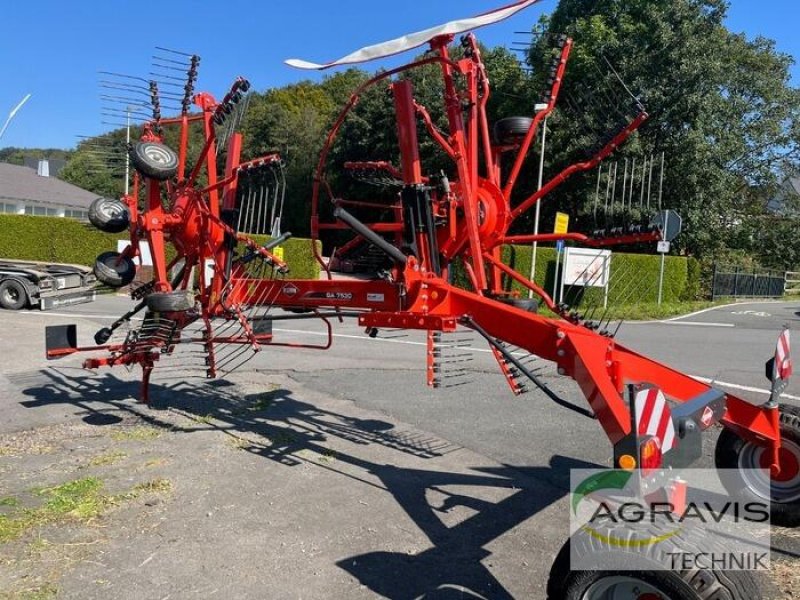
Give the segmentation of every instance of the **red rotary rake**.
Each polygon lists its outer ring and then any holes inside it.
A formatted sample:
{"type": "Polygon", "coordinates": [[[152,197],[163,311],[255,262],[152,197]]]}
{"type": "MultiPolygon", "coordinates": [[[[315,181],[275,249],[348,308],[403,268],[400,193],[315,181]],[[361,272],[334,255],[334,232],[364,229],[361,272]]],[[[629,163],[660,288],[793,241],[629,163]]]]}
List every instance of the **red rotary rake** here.
{"type": "MultiPolygon", "coordinates": [[[[288,279],[289,267],[270,251],[290,236],[283,233],[264,246],[239,231],[249,218],[271,229],[282,192],[282,159],[274,154],[241,164],[242,135],[234,132],[224,140],[227,154],[223,173],[217,172],[217,129],[233,112],[250,85],[239,78],[221,102],[204,92],[190,97],[199,112],[190,115],[187,101],[180,117],[162,120],[157,113],[130,154],[137,171],[133,192],[121,202],[106,201],[93,208],[93,222],[108,231],[128,227],[132,238],[125,252],[101,254],[95,271],[104,283],[120,286],[131,282],[142,240],[148,242],[154,265],[153,281],[132,291],[139,304],[111,327],[97,332],[95,347],[77,348],[74,325],[47,328],[48,359],[83,351],[106,351],[103,357],[86,359],[86,368],[140,364],[143,369],[142,399],[146,402],[149,376],[159,357],[186,342],[203,346],[210,377],[223,370],[220,352],[232,347],[232,361],[244,353],[282,345],[272,338],[272,322],[281,319],[353,317],[369,332],[382,328],[418,329],[429,332],[429,383],[437,384],[437,337],[460,327],[472,329],[487,341],[515,393],[520,391],[519,379],[526,378],[552,398],[558,399],[509,347],[514,346],[556,364],[559,374],[575,379],[613,447],[614,466],[649,471],[688,466],[702,455],[702,433],[718,423],[724,427],[716,452],[718,468],[767,469],[770,475],[756,481],[741,475],[725,482],[736,497],[771,499],[773,522],[795,526],[800,519],[800,412],[772,401],[759,407],[627,349],[576,313],[556,304],[542,288],[501,261],[501,248],[508,244],[568,240],[593,247],[661,239],[657,228],[597,239],[581,234],[510,235],[511,224],[571,176],[595,168],[649,118],[641,104],[589,159],[567,167],[527,198],[512,202],[514,188],[542,120],[555,111],[573,40],[559,37],[544,108],[531,117],[512,117],[490,124],[486,108],[491,86],[476,39],[470,32],[461,38],[461,58],[453,58],[450,45],[458,34],[499,20],[535,2],[531,0],[365,49],[327,65],[287,61],[301,68],[321,68],[373,59],[428,44],[424,57],[376,76],[357,89],[336,120],[324,146],[314,176],[311,229],[315,254],[320,234],[331,230],[353,233],[341,250],[367,244],[384,254],[388,265],[374,280],[334,280],[323,257],[316,255],[327,276],[321,280],[288,279]],[[380,160],[346,164],[351,171],[370,171],[395,182],[400,190],[389,200],[351,200],[337,196],[326,176],[327,159],[343,125],[364,92],[375,85],[386,85],[394,103],[400,159],[399,167],[380,160]],[[426,108],[416,101],[411,81],[398,75],[431,64],[440,71],[448,130],[440,131],[426,108]],[[418,121],[452,164],[449,174],[428,172],[420,157],[418,121]],[[532,291],[557,318],[537,314],[537,304],[504,291],[504,276],[532,291]],[[144,323],[119,343],[107,344],[114,330],[144,309],[144,323]],[[189,169],[188,140],[190,126],[201,126],[205,144],[189,169]],[[668,399],[659,405],[660,417],[645,416],[635,401],[651,397],[668,399]],[[179,148],[177,154],[163,143],[162,127],[179,127],[179,148]],[[471,290],[449,284],[449,275],[457,264],[468,274],[471,290]],[[321,207],[332,201],[333,219],[324,219],[321,207]],[[249,208],[253,197],[266,198],[267,206],[249,208]],[[185,335],[191,323],[199,324],[199,335],[185,335]],[[205,272],[194,286],[192,271],[205,272]],[[167,242],[174,248],[174,258],[168,261],[167,242]],[[656,428],[640,427],[654,418],[656,428]]],[[[689,598],[712,598],[689,581],[693,574],[671,573],[681,585],[694,590],[689,598]]],[[[724,583],[712,569],[709,584],[721,589],[724,583]]]]}

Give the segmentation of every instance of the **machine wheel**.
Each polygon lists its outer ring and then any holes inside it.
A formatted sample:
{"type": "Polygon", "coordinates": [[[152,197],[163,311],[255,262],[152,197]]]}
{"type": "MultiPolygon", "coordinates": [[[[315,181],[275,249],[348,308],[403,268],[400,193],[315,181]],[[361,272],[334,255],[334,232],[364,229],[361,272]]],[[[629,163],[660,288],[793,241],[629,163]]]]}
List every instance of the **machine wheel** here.
{"type": "Polygon", "coordinates": [[[195,305],[195,297],[193,292],[187,291],[176,291],[172,292],[156,292],[149,295],[145,299],[148,309],[153,312],[183,312],[193,309],[195,305]]]}
{"type": "Polygon", "coordinates": [[[532,298],[502,298],[501,302],[528,312],[537,313],[539,306],[538,302],[532,298]]]}
{"type": "MultiPolygon", "coordinates": [[[[762,596],[759,585],[753,574],[748,571],[723,571],[711,568],[696,568],[684,570],[666,570],[664,565],[669,565],[668,553],[678,553],[691,547],[700,548],[692,543],[691,537],[703,535],[697,530],[692,536],[683,533],[677,538],[671,538],[646,547],[610,546],[598,536],[579,531],[562,547],[551,569],[547,588],[548,600],[614,600],[625,599],[648,600],[706,600],[711,598],[730,600],[760,600],[762,596]],[[570,551],[584,560],[589,559],[596,570],[570,570],[570,551]]],[[[625,536],[624,527],[617,535],[625,536]]],[[[613,534],[610,528],[606,533],[613,534]]]]}
{"type": "Polygon", "coordinates": [[[178,158],[175,152],[165,145],[157,142],[137,142],[131,147],[130,156],[132,162],[134,166],[140,173],[146,177],[160,181],[164,181],[170,179],[176,175],[178,167],[178,158]]]}
{"type": "Polygon", "coordinates": [[[111,251],[100,254],[95,261],[94,270],[94,274],[101,283],[113,287],[122,287],[129,284],[134,279],[136,272],[136,268],[133,260],[127,257],[123,257],[120,253],[111,251]]]}
{"type": "Polygon", "coordinates": [[[5,309],[14,310],[18,310],[22,308],[27,304],[28,300],[27,292],[24,285],[20,282],[11,278],[0,283],[0,306],[5,309]]]}
{"type": "Polygon", "coordinates": [[[125,230],[129,227],[130,220],[128,208],[124,202],[116,199],[98,198],[90,206],[88,212],[88,219],[94,226],[102,231],[109,233],[119,233],[125,230]]]}
{"type": "Polygon", "coordinates": [[[494,135],[496,140],[503,145],[513,145],[522,142],[532,123],[533,119],[526,117],[509,117],[497,121],[494,127],[494,135]]]}
{"type": "Polygon", "coordinates": [[[771,501],[771,519],[773,524],[788,527],[796,527],[800,525],[800,408],[787,405],[779,405],[781,444],[780,457],[781,473],[775,478],[769,478],[768,471],[771,459],[766,448],[745,440],[729,429],[724,429],[719,436],[715,451],[715,464],[718,469],[725,469],[720,474],[723,485],[732,496],[751,501],[771,501]]]}

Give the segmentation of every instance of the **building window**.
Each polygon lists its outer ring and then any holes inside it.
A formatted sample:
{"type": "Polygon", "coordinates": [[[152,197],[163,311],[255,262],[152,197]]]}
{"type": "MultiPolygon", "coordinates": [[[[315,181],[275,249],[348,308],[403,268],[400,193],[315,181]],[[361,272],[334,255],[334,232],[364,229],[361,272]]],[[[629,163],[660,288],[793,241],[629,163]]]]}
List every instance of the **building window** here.
{"type": "Polygon", "coordinates": [[[0,203],[0,213],[11,214],[16,214],[17,210],[17,206],[15,204],[5,203],[0,203]]]}

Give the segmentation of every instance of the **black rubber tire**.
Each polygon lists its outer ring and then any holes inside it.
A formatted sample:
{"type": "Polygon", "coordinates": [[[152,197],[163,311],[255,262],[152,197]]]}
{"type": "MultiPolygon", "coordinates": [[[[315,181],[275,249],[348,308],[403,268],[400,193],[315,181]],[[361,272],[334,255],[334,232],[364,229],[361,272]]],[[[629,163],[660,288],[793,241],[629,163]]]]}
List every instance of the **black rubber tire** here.
{"type": "MultiPolygon", "coordinates": [[[[715,450],[715,464],[718,469],[723,469],[720,473],[721,481],[731,496],[746,501],[764,501],[766,498],[740,475],[740,460],[747,461],[745,453],[757,451],[754,445],[746,441],[729,429],[724,429],[719,436],[715,450]]],[[[783,489],[771,488],[771,524],[787,527],[800,527],[800,476],[783,489]]],[[[781,438],[792,445],[796,448],[800,448],[800,407],[781,404],[779,408],[781,438]]]]}
{"type": "Polygon", "coordinates": [[[129,226],[130,222],[130,217],[127,205],[119,199],[97,198],[90,206],[88,212],[88,219],[96,228],[107,233],[119,233],[126,230],[129,226]]]}
{"type": "MultiPolygon", "coordinates": [[[[723,571],[715,569],[694,568],[682,571],[665,569],[665,565],[670,565],[667,552],[677,552],[708,547],[696,545],[703,533],[698,529],[690,533],[684,532],[679,535],[681,539],[671,538],[643,548],[619,546],[611,547],[598,536],[579,531],[562,547],[552,566],[547,586],[548,600],[585,600],[592,587],[605,579],[622,577],[638,580],[657,589],[664,598],[671,600],[756,600],[763,598],[758,581],[751,571],[723,571]],[[574,571],[570,569],[570,551],[574,547],[575,555],[592,561],[592,566],[598,566],[598,570],[584,570],[574,571]]],[[[607,534],[625,536],[624,528],[617,532],[609,527],[607,534]]],[[[667,530],[654,525],[653,534],[662,533],[667,530]]]]}
{"type": "Polygon", "coordinates": [[[132,162],[137,171],[146,177],[160,181],[165,181],[174,177],[178,169],[178,155],[166,145],[155,142],[138,142],[133,144],[129,153],[132,162]]]}
{"type": "Polygon", "coordinates": [[[125,286],[132,282],[136,273],[136,266],[132,259],[125,257],[120,260],[121,253],[111,251],[100,254],[97,258],[94,267],[94,274],[101,283],[116,288],[125,286]]]}
{"type": "Polygon", "coordinates": [[[504,303],[527,312],[536,313],[538,312],[539,305],[536,299],[530,298],[503,298],[499,300],[504,303]]]}
{"type": "Polygon", "coordinates": [[[155,292],[147,296],[145,300],[148,310],[159,313],[166,312],[184,312],[195,308],[195,296],[193,292],[182,290],[183,291],[165,292],[155,292]]]}
{"type": "Polygon", "coordinates": [[[28,302],[28,297],[26,288],[21,282],[13,279],[8,279],[0,283],[0,306],[5,309],[12,310],[18,310],[24,308],[28,302]]]}
{"type": "Polygon", "coordinates": [[[518,117],[507,117],[496,122],[494,128],[494,135],[497,142],[503,145],[513,145],[521,143],[528,132],[533,121],[530,117],[518,117]]]}

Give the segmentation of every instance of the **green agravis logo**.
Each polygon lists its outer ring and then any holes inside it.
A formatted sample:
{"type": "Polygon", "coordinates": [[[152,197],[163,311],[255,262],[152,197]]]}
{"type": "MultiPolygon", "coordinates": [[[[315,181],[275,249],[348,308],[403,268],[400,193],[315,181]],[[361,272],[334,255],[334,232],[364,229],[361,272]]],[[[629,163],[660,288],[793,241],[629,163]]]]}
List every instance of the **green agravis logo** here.
{"type": "MultiPolygon", "coordinates": [[[[675,530],[656,536],[650,535],[638,538],[630,537],[618,537],[612,534],[602,532],[592,525],[596,522],[603,523],[609,521],[616,523],[622,522],[630,525],[641,524],[643,515],[651,511],[643,502],[622,504],[616,511],[605,502],[601,502],[599,507],[594,511],[588,523],[582,525],[581,529],[596,539],[610,546],[632,548],[650,546],[664,541],[673,537],[682,531],[682,527],[678,526],[675,530]],[[622,513],[623,507],[638,506],[637,519],[626,518],[622,513]]],[[[620,470],[608,470],[591,475],[582,481],[571,494],[571,506],[573,514],[578,517],[578,508],[583,500],[595,493],[607,490],[624,490],[630,482],[634,472],[620,470]]]]}

